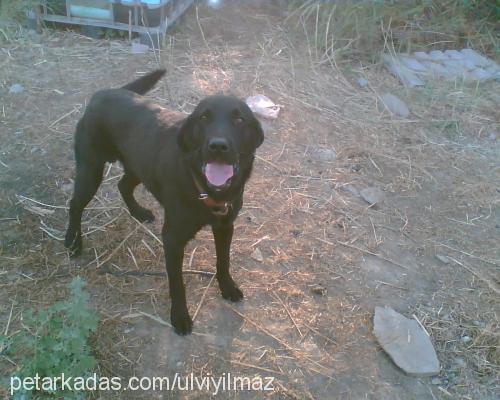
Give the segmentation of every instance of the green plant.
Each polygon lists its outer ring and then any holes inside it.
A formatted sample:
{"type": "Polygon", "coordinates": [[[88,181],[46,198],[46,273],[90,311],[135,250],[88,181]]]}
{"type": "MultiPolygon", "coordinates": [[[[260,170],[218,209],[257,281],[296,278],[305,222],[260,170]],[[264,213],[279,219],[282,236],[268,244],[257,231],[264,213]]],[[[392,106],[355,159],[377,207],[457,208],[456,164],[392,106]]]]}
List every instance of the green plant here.
{"type": "Polygon", "coordinates": [[[7,353],[8,349],[9,349],[11,344],[11,340],[3,335],[0,334],[0,355],[7,353]]]}
{"type": "Polygon", "coordinates": [[[4,0],[0,2],[0,22],[7,22],[7,23],[12,21],[23,22],[25,17],[25,12],[34,5],[34,0],[4,0]]]}
{"type": "MultiPolygon", "coordinates": [[[[37,312],[29,311],[23,317],[24,332],[15,337],[12,347],[12,351],[21,356],[21,367],[16,375],[21,379],[25,377],[57,377],[64,373],[65,376],[78,377],[88,377],[96,364],[96,360],[90,353],[90,348],[88,341],[90,333],[96,331],[98,318],[88,305],[89,294],[83,290],[84,283],[82,279],[77,276],[68,286],[70,293],[69,298],[58,302],[43,310],[37,312]]],[[[50,397],[69,399],[83,398],[84,394],[76,392],[61,391],[59,387],[54,390],[35,394],[50,397]]],[[[35,392],[18,391],[14,398],[21,399],[28,399],[33,396],[35,392]]]]}

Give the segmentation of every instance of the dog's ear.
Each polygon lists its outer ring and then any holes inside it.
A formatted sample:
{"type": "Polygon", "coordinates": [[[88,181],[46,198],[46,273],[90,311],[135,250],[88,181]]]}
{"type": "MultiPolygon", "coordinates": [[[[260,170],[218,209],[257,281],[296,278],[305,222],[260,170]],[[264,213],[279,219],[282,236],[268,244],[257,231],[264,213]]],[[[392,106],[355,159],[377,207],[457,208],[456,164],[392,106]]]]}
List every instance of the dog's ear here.
{"type": "Polygon", "coordinates": [[[257,148],[263,143],[264,139],[264,132],[260,123],[258,119],[254,116],[253,115],[253,119],[251,122],[251,131],[253,142],[254,148],[256,149],[257,148]]]}
{"type": "Polygon", "coordinates": [[[183,152],[189,152],[193,148],[194,144],[194,138],[196,126],[194,114],[192,112],[185,120],[181,126],[177,137],[177,141],[180,148],[183,152]]]}

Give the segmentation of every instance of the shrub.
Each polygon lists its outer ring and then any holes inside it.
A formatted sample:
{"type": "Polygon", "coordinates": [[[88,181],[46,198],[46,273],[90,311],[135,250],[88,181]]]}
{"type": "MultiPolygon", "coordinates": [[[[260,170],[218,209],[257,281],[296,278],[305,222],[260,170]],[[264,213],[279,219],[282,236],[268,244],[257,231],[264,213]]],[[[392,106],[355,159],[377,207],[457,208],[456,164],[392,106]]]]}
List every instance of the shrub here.
{"type": "MultiPolygon", "coordinates": [[[[97,361],[91,354],[88,342],[90,333],[96,331],[98,318],[88,305],[89,295],[83,288],[84,283],[82,279],[77,276],[68,286],[70,294],[67,299],[60,301],[45,309],[37,312],[29,311],[23,316],[23,323],[26,329],[14,339],[12,350],[22,358],[21,367],[16,375],[20,378],[40,376],[40,380],[44,377],[59,377],[63,372],[65,376],[78,377],[84,377],[89,376],[97,361]]],[[[58,389],[52,392],[36,393],[37,396],[42,395],[50,397],[69,399],[84,398],[83,393],[69,392],[63,392],[58,389]]],[[[14,398],[19,399],[30,399],[34,393],[19,391],[14,398]]]]}

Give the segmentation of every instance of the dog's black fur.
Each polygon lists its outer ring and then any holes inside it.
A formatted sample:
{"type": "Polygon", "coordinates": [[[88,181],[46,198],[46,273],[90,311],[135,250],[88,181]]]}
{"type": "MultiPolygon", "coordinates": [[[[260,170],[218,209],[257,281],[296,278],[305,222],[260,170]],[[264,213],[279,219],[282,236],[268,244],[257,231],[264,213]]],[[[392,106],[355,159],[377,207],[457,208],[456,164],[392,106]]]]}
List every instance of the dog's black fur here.
{"type": "Polygon", "coordinates": [[[85,207],[95,194],[101,182],[105,162],[121,161],[125,172],[118,184],[119,190],[132,216],[141,221],[152,221],[154,217],[151,211],[140,206],[133,196],[134,189],[141,181],[164,208],[164,222],[162,233],[171,298],[171,322],[178,334],[191,333],[192,322],[187,309],[182,272],[182,265],[185,245],[204,225],[211,225],[216,247],[216,275],[223,298],[238,302],[244,296],[231,277],[229,270],[233,223],[242,205],[244,186],[251,173],[255,150],[263,141],[263,132],[259,122],[244,102],[229,96],[214,96],[203,99],[188,117],[174,124],[167,118],[165,110],[140,96],[152,88],[166,71],[157,70],[119,89],[101,90],[93,96],[76,128],[75,141],[76,173],[74,194],[70,203],[69,224],[64,243],[75,256],[82,251],[81,216],[85,207]],[[222,186],[212,186],[204,173],[205,165],[213,162],[234,165],[234,176],[222,186]],[[210,203],[200,199],[200,192],[206,194],[213,204],[225,206],[225,215],[215,212],[210,203]]]}

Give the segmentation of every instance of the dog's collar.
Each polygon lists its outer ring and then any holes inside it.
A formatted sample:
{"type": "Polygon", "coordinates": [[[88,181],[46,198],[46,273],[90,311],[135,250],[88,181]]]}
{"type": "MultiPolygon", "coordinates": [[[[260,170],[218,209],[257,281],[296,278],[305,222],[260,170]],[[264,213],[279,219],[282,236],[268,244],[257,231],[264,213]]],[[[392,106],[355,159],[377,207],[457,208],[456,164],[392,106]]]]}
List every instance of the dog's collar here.
{"type": "Polygon", "coordinates": [[[216,216],[222,217],[227,215],[232,205],[231,202],[217,201],[210,197],[204,190],[201,184],[193,172],[192,174],[193,180],[197,189],[199,193],[198,200],[203,201],[204,205],[208,207],[212,213],[216,216]]]}

